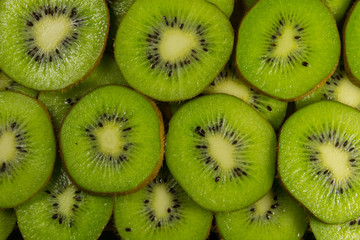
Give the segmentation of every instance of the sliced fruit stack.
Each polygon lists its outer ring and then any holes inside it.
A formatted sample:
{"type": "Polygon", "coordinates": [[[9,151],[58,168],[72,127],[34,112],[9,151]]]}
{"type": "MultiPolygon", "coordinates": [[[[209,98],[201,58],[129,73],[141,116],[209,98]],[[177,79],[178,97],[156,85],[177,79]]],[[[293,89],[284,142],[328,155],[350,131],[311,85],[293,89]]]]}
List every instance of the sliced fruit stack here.
{"type": "Polygon", "coordinates": [[[360,98],[359,1],[343,0],[237,0],[85,0],[81,1],[59,0],[1,0],[0,8],[0,239],[17,239],[20,235],[25,239],[110,239],[105,233],[112,234],[111,239],[192,240],[219,239],[238,240],[360,239],[360,98]]]}

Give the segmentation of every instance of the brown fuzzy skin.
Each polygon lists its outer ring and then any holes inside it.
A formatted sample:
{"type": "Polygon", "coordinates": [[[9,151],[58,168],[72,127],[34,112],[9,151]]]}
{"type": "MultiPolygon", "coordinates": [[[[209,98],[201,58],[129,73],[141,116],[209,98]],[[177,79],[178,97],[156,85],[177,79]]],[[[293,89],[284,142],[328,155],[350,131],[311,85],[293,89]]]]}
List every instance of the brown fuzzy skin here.
{"type": "MultiPolygon", "coordinates": [[[[17,205],[13,206],[13,208],[16,208],[22,205],[30,200],[36,195],[47,185],[50,180],[54,170],[56,159],[56,153],[55,155],[55,159],[51,170],[51,174],[49,176],[46,180],[44,184],[40,187],[40,189],[33,194],[33,195],[23,202],[17,205]]],[[[52,127],[52,130],[55,137],[54,127],[53,126],[51,117],[46,107],[42,102],[35,98],[34,98],[22,93],[17,92],[15,93],[23,95],[35,101],[42,107],[46,114],[49,119],[50,123],[52,127]]],[[[2,208],[0,208],[0,210],[5,210],[2,208]]],[[[56,149],[56,146],[55,147],[56,149]]]]}
{"type": "Polygon", "coordinates": [[[39,92],[51,92],[60,91],[64,92],[69,89],[75,86],[83,81],[89,76],[91,75],[91,74],[96,68],[99,64],[105,51],[106,47],[106,45],[109,33],[110,25],[110,15],[108,7],[105,0],[103,0],[106,7],[108,20],[107,19],[108,24],[107,25],[107,29],[104,44],[100,54],[97,60],[93,66],[89,71],[89,72],[85,74],[82,78],[75,82],[61,89],[45,90],[39,90],[39,92]]]}
{"type": "MultiPolygon", "coordinates": [[[[341,52],[341,48],[340,46],[339,53],[339,57],[335,66],[331,72],[322,80],[315,86],[309,91],[304,94],[294,98],[289,99],[285,99],[274,96],[267,93],[261,90],[252,84],[244,77],[239,68],[237,57],[236,50],[238,46],[238,33],[237,38],[237,40],[235,43],[235,57],[235,69],[241,79],[251,87],[255,89],[261,93],[262,94],[280,101],[288,102],[292,102],[300,100],[310,94],[314,92],[319,88],[323,86],[329,78],[333,75],[337,68],[339,63],[341,52]]],[[[241,26],[249,11],[247,11],[240,24],[238,30],[238,32],[239,33],[241,26]]],[[[330,11],[329,7],[325,4],[323,0],[321,0],[322,2],[329,10],[330,11]]],[[[336,25],[336,21],[333,15],[333,20],[336,25]]],[[[257,2],[251,9],[256,6],[259,3],[257,2]]],[[[340,43],[341,41],[340,36],[338,36],[339,40],[340,43]]]]}
{"type": "Polygon", "coordinates": [[[348,22],[351,16],[353,11],[359,2],[359,0],[357,2],[353,4],[347,15],[344,25],[342,33],[343,41],[343,45],[342,43],[343,49],[343,58],[345,69],[345,71],[349,79],[352,83],[358,87],[360,87],[360,80],[354,76],[348,63],[348,60],[346,52],[346,39],[345,35],[347,27],[348,22]]]}
{"type": "MultiPolygon", "coordinates": [[[[71,107],[64,117],[60,125],[60,128],[58,136],[59,140],[59,150],[62,161],[62,165],[70,179],[73,184],[78,188],[86,193],[101,196],[117,196],[130,194],[140,190],[144,187],[151,181],[155,178],[161,167],[164,157],[165,140],[164,125],[162,115],[160,111],[156,105],[152,100],[147,97],[143,95],[151,104],[154,108],[158,116],[159,122],[160,133],[161,147],[160,152],[161,150],[161,155],[159,160],[152,173],[142,182],[135,188],[128,191],[120,192],[96,192],[86,189],[81,186],[73,179],[68,170],[63,156],[63,153],[61,141],[60,135],[61,137],[62,126],[67,116],[74,106],[78,104],[83,99],[81,99],[71,107]]],[[[108,85],[101,86],[94,89],[88,93],[92,92],[99,88],[106,86],[119,86],[130,89],[134,91],[134,90],[128,87],[118,84],[110,84],[108,85]]],[[[140,93],[136,91],[137,93],[142,94],[140,93]]]]}

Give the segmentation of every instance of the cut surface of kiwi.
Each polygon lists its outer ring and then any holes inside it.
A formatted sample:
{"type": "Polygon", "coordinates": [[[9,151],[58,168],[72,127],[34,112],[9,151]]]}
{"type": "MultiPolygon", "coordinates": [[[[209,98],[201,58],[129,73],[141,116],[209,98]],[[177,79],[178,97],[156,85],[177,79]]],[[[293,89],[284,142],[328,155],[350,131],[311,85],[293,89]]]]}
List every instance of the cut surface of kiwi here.
{"type": "Polygon", "coordinates": [[[360,239],[360,220],[359,218],[340,224],[328,224],[324,223],[313,217],[311,217],[310,220],[310,225],[311,229],[315,236],[317,240],[356,240],[360,239]]]}
{"type": "Polygon", "coordinates": [[[239,29],[236,56],[237,66],[243,78],[256,88],[273,97],[286,101],[297,100],[309,93],[314,88],[328,79],[335,70],[340,56],[340,39],[335,20],[326,5],[322,1],[304,0],[269,0],[258,2],[248,13],[244,18],[239,29]],[[253,29],[256,24],[257,28],[253,29]]]}
{"type": "Polygon", "coordinates": [[[90,195],[76,188],[69,179],[58,163],[56,169],[48,185],[32,199],[28,202],[16,208],[16,213],[18,220],[18,225],[22,235],[26,239],[62,239],[83,240],[97,239],[110,219],[113,208],[113,199],[109,197],[105,197],[90,195]]]}
{"type": "Polygon", "coordinates": [[[324,2],[329,8],[334,15],[335,18],[338,23],[341,19],[342,19],[350,5],[351,5],[352,0],[323,0],[324,2]]]}
{"type": "Polygon", "coordinates": [[[188,239],[197,240],[204,240],[208,235],[210,230],[212,219],[212,213],[199,207],[185,192],[168,172],[164,166],[160,171],[157,177],[141,190],[135,193],[115,198],[114,218],[116,227],[122,239],[133,240],[142,239],[155,240],[184,240],[188,239]]]}
{"type": "Polygon", "coordinates": [[[17,83],[8,77],[5,73],[0,70],[0,91],[10,91],[22,93],[31,97],[36,98],[38,93],[38,91],[28,88],[25,87],[17,83]]]}
{"type": "Polygon", "coordinates": [[[258,201],[247,207],[238,211],[233,212],[217,213],[215,217],[218,229],[222,236],[226,240],[238,239],[245,240],[297,240],[302,239],[308,225],[306,211],[294,200],[284,192],[278,183],[274,180],[274,185],[271,191],[270,191],[258,201]]]}
{"type": "Polygon", "coordinates": [[[115,43],[115,57],[122,73],[131,87],[155,99],[162,101],[176,101],[190,98],[200,93],[216,76],[226,63],[231,54],[233,43],[233,32],[230,22],[226,17],[215,5],[202,0],[170,0],[165,3],[161,0],[136,0],[122,20],[117,33],[115,43]]]}
{"type": "Polygon", "coordinates": [[[284,120],[287,109],[287,103],[282,101],[277,100],[264,95],[258,92],[249,86],[244,81],[240,79],[235,71],[232,67],[228,66],[220,73],[217,77],[202,93],[207,94],[223,93],[231,95],[241,99],[256,110],[265,118],[269,121],[276,130],[279,129],[284,120]]]}
{"type": "Polygon", "coordinates": [[[344,70],[338,68],[332,76],[327,80],[325,85],[321,87],[314,92],[306,96],[302,99],[296,102],[296,108],[299,109],[313,103],[323,100],[328,100],[340,102],[347,105],[360,110],[360,88],[353,84],[349,79],[346,74],[344,70]]]}
{"type": "Polygon", "coordinates": [[[63,161],[70,176],[75,183],[87,191],[105,194],[120,193],[126,192],[143,187],[149,181],[154,178],[162,163],[164,143],[164,132],[162,118],[156,106],[147,99],[135,91],[119,85],[109,85],[94,90],[80,100],[69,112],[63,121],[60,133],[60,145],[63,161]]]}
{"type": "Polygon", "coordinates": [[[14,228],[15,225],[17,220],[16,221],[16,216],[14,210],[12,209],[3,209],[5,210],[0,210],[0,240],[6,240],[14,228]]]}
{"type": "Polygon", "coordinates": [[[360,40],[360,32],[359,28],[360,16],[360,5],[358,0],[353,6],[349,13],[344,26],[343,37],[343,52],[345,67],[345,69],[351,81],[358,86],[360,86],[360,48],[358,47],[358,43],[360,40]]]}
{"type": "Polygon", "coordinates": [[[233,11],[234,7],[234,0],[206,0],[214,4],[215,4],[229,19],[233,11]]]}
{"type": "Polygon", "coordinates": [[[93,69],[99,60],[105,46],[109,23],[109,16],[106,4],[103,0],[86,0],[82,1],[64,0],[28,0],[25,5],[24,0],[5,0],[0,2],[0,67],[10,78],[27,87],[39,90],[52,90],[61,89],[73,84],[83,78],[93,69]]]}
{"type": "Polygon", "coordinates": [[[169,169],[176,180],[189,195],[193,199],[201,206],[212,211],[230,211],[243,208],[258,200],[270,190],[274,178],[275,166],[276,135],[270,124],[257,112],[240,99],[226,94],[215,94],[197,98],[185,104],[178,110],[170,121],[166,146],[166,159],[169,169]]]}
{"type": "Polygon", "coordinates": [[[47,108],[52,117],[55,129],[58,130],[60,126],[61,122],[69,109],[75,104],[85,95],[92,90],[98,87],[109,84],[116,84],[127,85],[127,84],[122,75],[114,58],[105,53],[100,63],[92,73],[91,75],[75,86],[69,88],[64,91],[53,91],[45,92],[43,91],[39,93],[38,98],[47,108]]]}
{"type": "Polygon", "coordinates": [[[42,188],[47,182],[52,172],[55,160],[56,145],[53,131],[50,119],[45,109],[34,99],[19,93],[7,92],[0,92],[0,194],[0,208],[12,208],[24,202],[30,198],[42,188]]]}
{"type": "Polygon", "coordinates": [[[287,190],[316,217],[327,223],[342,223],[360,216],[360,182],[359,167],[360,135],[358,130],[360,126],[360,112],[350,107],[340,103],[331,101],[324,101],[312,104],[294,113],[284,124],[280,134],[278,158],[278,171],[282,182],[287,190]]]}

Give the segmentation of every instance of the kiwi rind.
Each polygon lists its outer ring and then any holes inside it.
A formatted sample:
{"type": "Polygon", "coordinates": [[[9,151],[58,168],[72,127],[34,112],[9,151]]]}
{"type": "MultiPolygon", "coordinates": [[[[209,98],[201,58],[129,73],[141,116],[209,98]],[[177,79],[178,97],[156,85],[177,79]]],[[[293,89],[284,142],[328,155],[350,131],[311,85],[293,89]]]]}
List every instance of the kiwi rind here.
{"type": "MultiPolygon", "coordinates": [[[[2,200],[0,207],[0,209],[5,208],[14,208],[28,201],[46,186],[52,174],[54,167],[56,155],[56,145],[55,138],[50,116],[45,106],[38,100],[21,93],[9,92],[0,92],[0,96],[4,101],[4,96],[8,98],[12,98],[11,102],[21,102],[22,106],[18,105],[13,107],[23,108],[27,105],[27,109],[22,109],[22,113],[16,113],[19,115],[26,113],[37,114],[37,121],[43,121],[40,126],[33,125],[34,129],[27,129],[27,131],[31,131],[33,136],[32,140],[36,139],[34,132],[38,130],[43,132],[47,129],[46,135],[47,139],[41,141],[41,143],[37,143],[36,146],[37,150],[41,149],[44,152],[48,154],[42,155],[37,154],[36,158],[43,158],[47,157],[47,160],[40,165],[34,161],[32,165],[33,171],[36,164],[39,165],[38,168],[42,168],[43,172],[36,176],[38,180],[42,181],[42,183],[37,183],[33,181],[36,177],[30,177],[16,189],[14,189],[14,193],[7,197],[12,201],[6,203],[2,200]],[[38,185],[35,188],[28,185],[32,183],[38,185]],[[19,193],[23,196],[18,196],[14,198],[15,193],[19,193]],[[44,166],[49,165],[47,170],[44,166]]],[[[31,172],[27,172],[29,167],[23,167],[16,170],[17,171],[23,171],[22,174],[34,174],[31,172]]],[[[27,162],[33,160],[28,158],[23,164],[28,164],[27,162]]],[[[20,176],[23,179],[27,176],[20,176]]]]}
{"type": "MultiPolygon", "coordinates": [[[[155,178],[160,168],[161,168],[164,157],[165,138],[164,133],[164,127],[162,115],[156,104],[151,100],[147,97],[137,93],[146,99],[151,105],[157,116],[159,125],[160,153],[160,157],[156,165],[150,174],[140,183],[135,187],[131,189],[123,191],[115,191],[117,192],[98,190],[90,189],[78,183],[71,174],[71,172],[68,168],[65,158],[63,148],[62,136],[62,132],[64,128],[63,126],[65,121],[71,110],[67,113],[63,120],[61,124],[59,136],[60,153],[64,168],[67,172],[69,177],[75,186],[84,191],[89,193],[104,196],[111,196],[124,195],[132,193],[137,191],[144,187],[147,183],[155,178]]],[[[113,85],[110,85],[99,87],[89,92],[88,95],[99,89],[104,88],[120,87],[121,88],[133,91],[134,90],[124,86],[111,84],[113,85]]],[[[72,107],[73,109],[79,102],[83,101],[83,99],[79,99],[81,100],[72,107]]]]}
{"type": "MultiPolygon", "coordinates": [[[[305,144],[313,142],[321,143],[320,138],[325,143],[327,137],[326,133],[322,134],[321,130],[332,126],[336,129],[328,135],[336,137],[343,138],[335,143],[331,142],[331,146],[343,148],[343,142],[345,151],[352,152],[357,147],[351,141],[356,141],[357,132],[351,132],[359,122],[356,116],[360,114],[358,111],[348,106],[338,102],[328,101],[321,101],[302,108],[290,117],[284,124],[280,133],[279,140],[278,162],[277,169],[280,183],[284,189],[291,195],[304,207],[308,210],[310,214],[324,222],[334,224],[341,223],[352,220],[359,215],[360,207],[356,206],[358,195],[356,193],[356,183],[350,183],[346,189],[344,185],[335,186],[332,192],[318,187],[322,185],[310,177],[314,175],[317,180],[327,174],[332,174],[330,170],[324,171],[319,174],[318,170],[308,169],[309,171],[300,170],[299,161],[301,153],[299,153],[300,145],[303,151],[310,148],[305,144]],[[297,127],[292,127],[302,129],[299,133],[294,130],[289,134],[289,125],[292,125],[298,121],[297,127]],[[307,122],[314,123],[309,134],[309,129],[307,122]],[[323,114],[315,119],[308,114],[320,115],[322,111],[323,114]],[[293,143],[291,148],[288,146],[295,137],[297,144],[293,143]],[[285,159],[291,162],[290,164],[284,164],[285,159]],[[345,199],[345,193],[350,195],[345,199]],[[289,176],[296,180],[289,180],[289,176]],[[350,141],[345,143],[344,138],[350,141]],[[308,138],[310,133],[312,141],[308,138]],[[317,125],[320,129],[316,129],[315,125],[317,125]],[[294,166],[297,170],[291,170],[294,166]],[[345,129],[350,132],[345,133],[345,129]],[[321,137],[316,137],[321,133],[321,137]],[[301,145],[304,141],[308,142],[301,145]],[[332,197],[336,200],[331,201],[332,197]],[[335,119],[344,119],[339,121],[335,119]],[[352,194],[348,193],[352,191],[352,194]]],[[[325,187],[333,182],[322,180],[325,187]]],[[[316,161],[311,159],[310,163],[316,161]]],[[[307,160],[302,165],[306,165],[307,160]]],[[[356,182],[356,179],[351,180],[356,182]]]]}
{"type": "MultiPolygon", "coordinates": [[[[247,79],[238,67],[242,65],[239,63],[240,59],[237,55],[238,55],[236,52],[235,60],[237,68],[238,69],[236,69],[240,77],[245,81],[252,87],[261,93],[267,96],[283,101],[287,102],[291,102],[299,100],[311,93],[315,91],[317,88],[322,86],[331,75],[335,72],[336,68],[338,65],[340,54],[340,38],[339,33],[338,36],[334,39],[339,43],[337,47],[339,49],[339,53],[337,55],[337,60],[330,73],[322,79],[318,81],[315,85],[308,89],[307,91],[300,94],[300,93],[291,97],[280,96],[279,93],[281,91],[277,91],[276,95],[273,93],[269,94],[271,93],[265,91],[258,86],[256,86],[247,79]]],[[[238,31],[238,39],[239,39],[240,33],[240,29],[242,26],[246,17],[247,16],[248,16],[251,11],[249,11],[242,20],[239,26],[238,31]]],[[[240,48],[239,47],[239,40],[236,43],[236,49],[240,48]]],[[[253,10],[259,4],[255,4],[251,9],[253,10]]],[[[332,19],[336,26],[336,22],[333,16],[332,15],[332,19]]],[[[327,52],[329,51],[325,51],[323,52],[327,52]]]]}

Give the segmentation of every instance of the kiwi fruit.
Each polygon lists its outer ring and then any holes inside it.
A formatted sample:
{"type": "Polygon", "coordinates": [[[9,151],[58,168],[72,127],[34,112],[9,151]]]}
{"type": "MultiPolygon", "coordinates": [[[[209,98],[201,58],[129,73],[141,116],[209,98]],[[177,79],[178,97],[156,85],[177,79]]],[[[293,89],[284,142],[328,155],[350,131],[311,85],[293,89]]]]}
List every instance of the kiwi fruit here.
{"type": "Polygon", "coordinates": [[[360,59],[360,50],[357,44],[360,37],[360,32],[358,29],[359,20],[360,16],[360,5],[358,0],[353,5],[348,15],[344,25],[343,34],[343,53],[345,68],[347,74],[350,80],[356,85],[360,87],[360,61],[357,59],[360,59]]]}
{"type": "Polygon", "coordinates": [[[323,0],[325,4],[329,7],[330,11],[333,13],[335,18],[337,22],[341,22],[339,21],[342,20],[347,10],[351,4],[352,0],[323,0]]]}
{"type": "Polygon", "coordinates": [[[36,98],[38,94],[39,93],[35,90],[27,88],[17,83],[8,77],[5,73],[0,70],[0,91],[10,91],[22,93],[31,97],[36,98]]]}
{"type": "Polygon", "coordinates": [[[317,240],[356,240],[360,239],[360,218],[355,219],[347,222],[346,223],[336,224],[330,224],[324,223],[313,217],[310,218],[310,223],[311,229],[313,232],[317,240]]]}
{"type": "Polygon", "coordinates": [[[355,85],[350,81],[345,72],[343,68],[338,68],[335,72],[326,82],[326,84],[307,96],[300,100],[296,102],[296,108],[299,109],[308,105],[312,103],[317,102],[322,100],[326,100],[337,101],[350,106],[359,110],[360,110],[360,88],[355,85]]]}
{"type": "Polygon", "coordinates": [[[340,57],[340,39],[336,23],[333,16],[327,7],[321,1],[305,0],[270,0],[258,2],[247,14],[241,23],[238,34],[238,39],[236,51],[236,60],[238,69],[242,77],[248,81],[254,87],[272,97],[286,101],[298,100],[308,94],[318,86],[323,83],[332,75],[336,68],[340,57]],[[253,29],[256,24],[256,30],[253,29]]]}
{"type": "Polygon", "coordinates": [[[230,17],[233,11],[234,7],[234,1],[236,0],[208,0],[208,2],[212,3],[218,7],[227,17],[227,18],[231,18],[230,17]]]}
{"type": "Polygon", "coordinates": [[[53,175],[48,185],[32,199],[28,202],[16,208],[16,213],[18,220],[18,225],[22,235],[26,239],[72,239],[76,240],[85,239],[83,240],[97,239],[110,219],[113,209],[113,199],[108,197],[94,196],[86,193],[78,189],[70,180],[63,169],[61,167],[59,162],[56,167],[53,175]]]}
{"type": "Polygon", "coordinates": [[[63,91],[40,92],[38,98],[47,108],[52,117],[55,128],[58,132],[61,122],[69,109],[86,94],[97,87],[109,84],[116,84],[127,85],[116,63],[114,58],[105,53],[100,63],[92,73],[91,75],[78,84],[74,86],[63,91]]]}
{"type": "Polygon", "coordinates": [[[272,126],[257,112],[240,99],[226,94],[215,94],[197,98],[185,104],[178,110],[170,121],[166,144],[166,161],[170,171],[176,180],[192,199],[204,208],[216,212],[237,210],[252,204],[263,196],[270,190],[274,178],[275,168],[276,136],[272,126]]]}
{"type": "Polygon", "coordinates": [[[271,98],[260,93],[255,90],[242,80],[240,79],[235,71],[229,64],[217,77],[202,93],[206,94],[225,93],[237,97],[241,99],[251,106],[256,110],[265,118],[271,123],[274,129],[278,130],[283,122],[284,120],[287,109],[287,103],[271,98]]]}
{"type": "Polygon", "coordinates": [[[111,195],[139,190],[155,177],[162,163],[164,147],[164,128],[161,115],[155,104],[136,92],[120,85],[108,85],[97,89],[89,93],[73,106],[63,121],[60,131],[60,147],[64,165],[74,183],[83,189],[92,192],[111,195]]]}
{"type": "Polygon", "coordinates": [[[124,17],[119,27],[115,41],[115,57],[122,73],[129,85],[138,91],[152,98],[162,101],[177,101],[192,98],[201,92],[217,75],[223,68],[230,56],[234,39],[231,24],[224,14],[214,5],[203,0],[170,0],[165,3],[161,0],[136,0],[124,17]]]}
{"type": "Polygon", "coordinates": [[[0,23],[0,67],[10,78],[27,87],[38,90],[53,90],[62,89],[84,78],[97,65],[104,50],[109,26],[109,15],[105,0],[86,0],[77,2],[72,0],[27,0],[25,4],[23,0],[1,0],[0,5],[1,18],[0,23]]]}
{"type": "Polygon", "coordinates": [[[324,222],[333,224],[346,222],[360,216],[360,191],[359,160],[360,135],[358,130],[360,126],[360,112],[349,106],[334,101],[322,101],[303,108],[296,112],[284,123],[279,137],[278,170],[281,180],[286,189],[316,217],[324,222]]]}
{"type": "Polygon", "coordinates": [[[55,139],[50,119],[47,112],[41,104],[34,99],[22,94],[6,91],[8,92],[0,92],[0,193],[0,208],[11,208],[19,205],[26,201],[38,192],[47,182],[52,172],[55,160],[56,146],[55,139]]]}
{"type": "Polygon", "coordinates": [[[212,217],[212,213],[199,207],[185,192],[174,179],[164,165],[160,171],[156,178],[139,191],[135,193],[115,198],[114,216],[115,224],[121,238],[131,240],[143,239],[154,240],[185,240],[189,239],[194,240],[205,240],[209,233],[211,227],[212,217]]]}
{"type": "Polygon", "coordinates": [[[14,228],[14,227],[16,223],[16,217],[15,213],[13,209],[3,209],[5,210],[0,210],[0,240],[6,240],[14,228]]]}
{"type": "Polygon", "coordinates": [[[218,229],[225,240],[237,239],[246,240],[285,240],[300,240],[304,234],[308,225],[306,212],[297,202],[284,192],[278,182],[274,181],[273,189],[258,201],[247,207],[238,211],[233,212],[217,213],[215,216],[218,229]]]}

